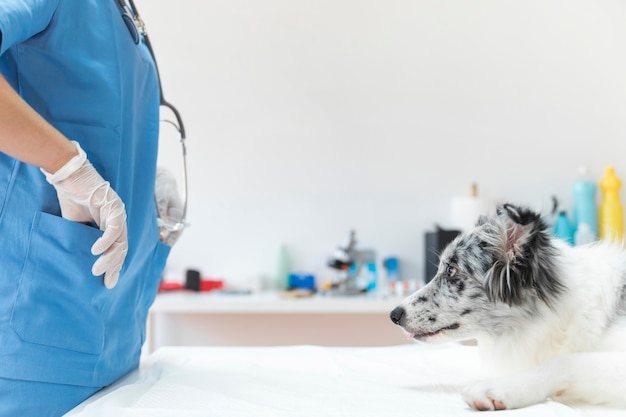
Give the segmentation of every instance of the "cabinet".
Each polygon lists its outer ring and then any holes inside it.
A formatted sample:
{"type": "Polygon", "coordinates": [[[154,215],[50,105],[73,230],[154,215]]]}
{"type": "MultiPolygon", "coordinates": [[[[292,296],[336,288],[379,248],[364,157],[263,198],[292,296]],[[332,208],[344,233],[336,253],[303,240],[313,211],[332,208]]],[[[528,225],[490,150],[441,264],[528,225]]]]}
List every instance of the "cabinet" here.
{"type": "Polygon", "coordinates": [[[384,346],[408,343],[401,330],[390,321],[389,312],[402,301],[396,297],[381,299],[369,295],[346,297],[317,295],[306,298],[283,298],[276,292],[242,295],[181,292],[181,293],[159,293],[150,311],[146,349],[150,352],[161,346],[207,346],[267,346],[290,345],[359,346],[384,346]]]}

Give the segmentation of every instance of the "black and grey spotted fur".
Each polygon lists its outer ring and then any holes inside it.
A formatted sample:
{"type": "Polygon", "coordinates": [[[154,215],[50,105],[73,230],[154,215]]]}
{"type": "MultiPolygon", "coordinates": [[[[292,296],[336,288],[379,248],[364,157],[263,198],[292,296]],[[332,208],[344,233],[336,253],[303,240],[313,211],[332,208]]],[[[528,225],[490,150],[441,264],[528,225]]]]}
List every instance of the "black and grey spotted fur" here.
{"type": "Polygon", "coordinates": [[[477,332],[501,332],[507,330],[500,325],[510,319],[509,326],[515,326],[519,318],[519,309],[530,315],[540,306],[550,306],[565,290],[556,272],[558,259],[547,230],[547,225],[539,215],[528,209],[507,204],[498,208],[495,216],[480,218],[475,229],[456,238],[442,253],[437,273],[430,284],[405,301],[411,308],[400,306],[391,313],[391,319],[418,340],[445,332],[459,339],[475,336],[477,332]],[[518,307],[513,315],[512,306],[518,307]]]}

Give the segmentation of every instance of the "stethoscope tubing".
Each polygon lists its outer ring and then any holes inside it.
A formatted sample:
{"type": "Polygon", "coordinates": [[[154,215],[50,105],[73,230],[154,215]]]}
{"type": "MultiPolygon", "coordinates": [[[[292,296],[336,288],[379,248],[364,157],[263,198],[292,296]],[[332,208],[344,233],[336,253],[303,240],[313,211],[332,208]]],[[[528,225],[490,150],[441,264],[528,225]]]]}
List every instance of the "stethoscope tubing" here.
{"type": "Polygon", "coordinates": [[[172,125],[177,129],[182,150],[183,180],[183,210],[181,220],[175,223],[171,223],[158,218],[159,227],[162,227],[169,231],[179,231],[187,226],[186,220],[188,201],[188,180],[186,138],[186,133],[183,121],[179,111],[174,105],[165,100],[158,66],[155,54],[148,36],[145,25],[138,12],[133,0],[128,0],[128,4],[123,0],[117,0],[123,11],[122,17],[135,43],[140,44],[142,37],[151,56],[154,64],[158,82],[160,106],[168,108],[175,116],[176,122],[166,119],[162,119],[161,121],[172,125]]]}

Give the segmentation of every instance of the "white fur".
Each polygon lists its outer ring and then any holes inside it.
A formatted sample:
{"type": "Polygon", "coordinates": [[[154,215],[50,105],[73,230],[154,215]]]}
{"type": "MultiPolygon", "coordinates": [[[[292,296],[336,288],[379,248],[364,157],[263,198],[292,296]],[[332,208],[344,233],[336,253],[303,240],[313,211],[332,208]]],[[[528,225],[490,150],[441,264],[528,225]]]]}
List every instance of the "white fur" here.
{"type": "Polygon", "coordinates": [[[466,402],[475,409],[495,409],[497,403],[506,408],[517,408],[541,402],[548,398],[565,403],[577,403],[598,404],[626,407],[626,317],[618,315],[619,304],[626,268],[626,261],[622,247],[605,243],[572,248],[559,242],[561,275],[567,290],[552,309],[542,306],[541,313],[528,322],[522,323],[517,331],[496,338],[477,336],[478,344],[485,362],[489,364],[493,372],[503,375],[471,386],[462,393],[466,402]]]}

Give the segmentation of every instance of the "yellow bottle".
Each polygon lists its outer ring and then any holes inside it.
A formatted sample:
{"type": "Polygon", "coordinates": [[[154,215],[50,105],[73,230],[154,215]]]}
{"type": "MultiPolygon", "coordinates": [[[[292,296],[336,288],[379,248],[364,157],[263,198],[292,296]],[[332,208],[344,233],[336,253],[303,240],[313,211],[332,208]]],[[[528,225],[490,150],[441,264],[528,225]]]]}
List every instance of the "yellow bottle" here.
{"type": "Polygon", "coordinates": [[[620,179],[616,176],[614,167],[610,166],[605,169],[605,175],[600,182],[600,188],[602,192],[602,199],[599,208],[599,235],[600,239],[608,239],[622,242],[624,229],[623,208],[619,198],[619,193],[622,183],[620,179]]]}

